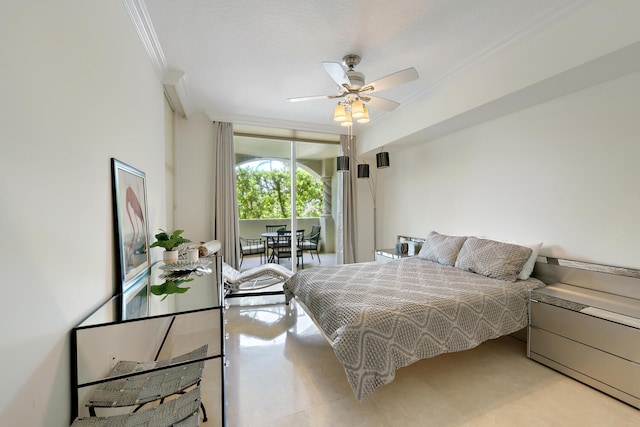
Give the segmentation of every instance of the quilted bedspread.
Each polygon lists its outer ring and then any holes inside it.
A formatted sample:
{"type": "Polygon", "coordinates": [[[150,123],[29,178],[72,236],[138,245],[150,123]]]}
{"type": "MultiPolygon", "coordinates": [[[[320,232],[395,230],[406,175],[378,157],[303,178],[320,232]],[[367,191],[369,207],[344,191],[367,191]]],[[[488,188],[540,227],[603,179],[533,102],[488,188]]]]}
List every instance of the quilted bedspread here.
{"type": "Polygon", "coordinates": [[[506,282],[414,257],[383,263],[372,262],[314,268],[300,271],[283,284],[287,301],[294,297],[303,305],[330,342],[338,359],[343,365],[349,382],[357,400],[366,400],[377,387],[393,381],[396,369],[424,358],[429,358],[444,353],[470,349],[485,341],[520,330],[528,324],[527,309],[529,290],[544,286],[541,281],[531,278],[525,281],[506,282]]]}

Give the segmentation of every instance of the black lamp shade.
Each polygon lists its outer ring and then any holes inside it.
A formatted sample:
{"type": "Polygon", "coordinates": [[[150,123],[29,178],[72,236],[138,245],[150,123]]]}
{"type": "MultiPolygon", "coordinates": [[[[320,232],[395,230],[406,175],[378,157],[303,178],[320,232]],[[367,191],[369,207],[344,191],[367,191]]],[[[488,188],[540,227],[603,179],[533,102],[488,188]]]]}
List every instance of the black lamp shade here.
{"type": "Polygon", "coordinates": [[[390,166],[389,152],[380,152],[376,154],[376,158],[377,168],[385,168],[390,166]]]}
{"type": "Polygon", "coordinates": [[[345,172],[350,170],[350,160],[348,156],[337,156],[336,161],[337,171],[341,172],[345,172]]]}
{"type": "Polygon", "coordinates": [[[357,165],[357,178],[368,178],[370,177],[369,166],[368,164],[364,163],[357,165]]]}

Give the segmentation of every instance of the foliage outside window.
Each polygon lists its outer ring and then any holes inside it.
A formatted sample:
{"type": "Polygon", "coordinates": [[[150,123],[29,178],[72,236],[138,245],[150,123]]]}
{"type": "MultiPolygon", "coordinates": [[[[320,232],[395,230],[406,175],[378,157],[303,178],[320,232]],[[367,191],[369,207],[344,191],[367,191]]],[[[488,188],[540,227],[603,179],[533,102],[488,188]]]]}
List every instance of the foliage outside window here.
{"type": "MultiPolygon", "coordinates": [[[[236,178],[239,218],[248,219],[290,218],[291,193],[289,173],[289,166],[267,170],[259,167],[259,163],[254,162],[236,168],[236,178]]],[[[319,217],[322,212],[322,182],[306,171],[298,168],[296,176],[297,191],[296,196],[296,211],[298,217],[319,217]]]]}

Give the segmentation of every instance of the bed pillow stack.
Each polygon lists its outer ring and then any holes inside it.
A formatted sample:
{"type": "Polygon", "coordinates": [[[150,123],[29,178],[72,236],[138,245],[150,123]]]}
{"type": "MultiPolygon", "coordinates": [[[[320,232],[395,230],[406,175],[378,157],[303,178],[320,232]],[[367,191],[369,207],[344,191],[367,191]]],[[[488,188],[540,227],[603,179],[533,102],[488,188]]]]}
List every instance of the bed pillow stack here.
{"type": "Polygon", "coordinates": [[[461,236],[449,236],[432,231],[423,244],[418,256],[423,259],[454,267],[497,279],[511,281],[528,279],[532,272],[542,243],[530,244],[510,243],[475,237],[461,236]]]}
{"type": "Polygon", "coordinates": [[[434,231],[432,231],[426,239],[417,257],[449,266],[454,266],[459,253],[467,238],[466,236],[449,236],[440,234],[434,231]]]}
{"type": "Polygon", "coordinates": [[[524,246],[473,237],[469,237],[464,243],[459,253],[455,263],[455,267],[464,270],[469,271],[500,280],[515,281],[532,254],[532,249],[524,246]]]}

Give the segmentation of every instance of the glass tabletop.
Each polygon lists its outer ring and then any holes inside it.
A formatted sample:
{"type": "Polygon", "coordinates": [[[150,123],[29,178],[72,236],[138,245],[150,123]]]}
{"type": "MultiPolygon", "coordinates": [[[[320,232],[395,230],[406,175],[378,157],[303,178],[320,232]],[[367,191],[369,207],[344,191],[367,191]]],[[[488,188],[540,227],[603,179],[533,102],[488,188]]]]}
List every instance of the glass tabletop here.
{"type": "Polygon", "coordinates": [[[124,293],[116,295],[102,305],[77,326],[76,329],[161,316],[171,315],[186,312],[220,307],[223,302],[220,278],[216,271],[221,272],[222,256],[214,256],[209,258],[211,263],[202,268],[203,261],[192,270],[179,269],[178,271],[167,269],[162,261],[157,262],[150,268],[148,273],[127,289],[124,293]]]}

